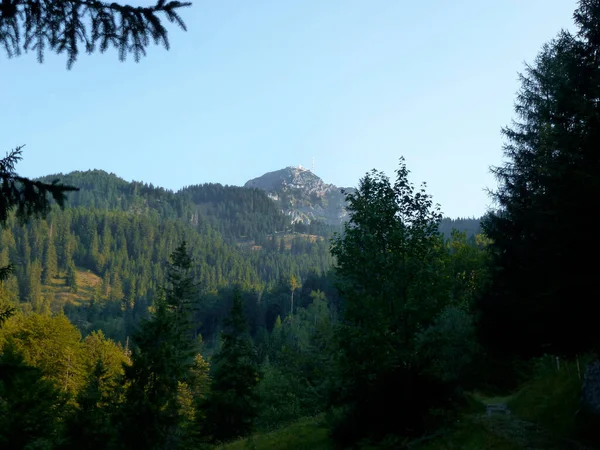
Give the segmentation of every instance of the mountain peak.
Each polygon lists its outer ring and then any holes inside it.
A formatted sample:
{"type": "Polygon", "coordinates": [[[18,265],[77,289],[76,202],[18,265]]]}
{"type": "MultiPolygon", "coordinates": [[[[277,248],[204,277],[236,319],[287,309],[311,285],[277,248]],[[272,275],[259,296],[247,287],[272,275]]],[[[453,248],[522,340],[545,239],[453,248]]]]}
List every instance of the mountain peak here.
{"type": "Polygon", "coordinates": [[[328,184],[311,171],[301,166],[288,166],[286,168],[266,173],[245,183],[244,187],[261,189],[267,192],[270,198],[278,204],[284,213],[291,217],[293,222],[301,222],[307,224],[316,219],[328,224],[338,225],[345,220],[347,214],[345,210],[345,196],[341,193],[341,189],[332,184],[328,184]]]}
{"type": "Polygon", "coordinates": [[[307,194],[313,191],[321,191],[328,187],[323,180],[309,170],[300,166],[288,166],[286,168],[266,173],[245,183],[244,187],[257,188],[270,192],[291,189],[300,189],[307,190],[307,194]]]}

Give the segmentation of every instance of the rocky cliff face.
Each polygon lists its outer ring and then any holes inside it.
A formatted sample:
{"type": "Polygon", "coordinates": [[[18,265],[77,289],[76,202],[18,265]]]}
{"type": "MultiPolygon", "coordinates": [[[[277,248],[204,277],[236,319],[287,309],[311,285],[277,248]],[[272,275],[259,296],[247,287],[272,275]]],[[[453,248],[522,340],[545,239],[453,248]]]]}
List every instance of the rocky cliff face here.
{"type": "MultiPolygon", "coordinates": [[[[280,207],[285,214],[289,215],[294,223],[299,222],[308,224],[315,219],[331,225],[339,225],[348,219],[348,215],[345,208],[345,197],[340,188],[331,184],[327,184],[320,178],[308,170],[301,167],[287,167],[287,168],[267,173],[246,183],[244,187],[258,188],[264,190],[280,207]]],[[[343,188],[347,191],[353,192],[354,188],[343,188]]]]}

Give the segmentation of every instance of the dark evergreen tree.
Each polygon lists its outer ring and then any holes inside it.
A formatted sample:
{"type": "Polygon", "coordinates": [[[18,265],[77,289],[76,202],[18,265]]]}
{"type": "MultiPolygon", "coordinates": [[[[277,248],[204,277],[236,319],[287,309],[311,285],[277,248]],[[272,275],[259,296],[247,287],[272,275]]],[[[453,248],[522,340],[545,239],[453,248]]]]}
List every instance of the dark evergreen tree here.
{"type": "Polygon", "coordinates": [[[212,387],[206,403],[207,428],[214,441],[221,442],[244,436],[251,432],[254,420],[258,411],[258,404],[257,385],[259,381],[259,371],[254,347],[248,332],[248,325],[245,317],[241,293],[237,289],[234,294],[233,303],[230,314],[224,323],[224,330],[222,334],[222,346],[219,352],[215,355],[212,363],[214,368],[212,387]]]}
{"type": "Polygon", "coordinates": [[[0,447],[8,449],[21,450],[35,448],[57,448],[61,441],[63,428],[62,420],[68,415],[67,397],[63,392],[59,391],[53,382],[47,379],[38,368],[30,367],[24,363],[24,358],[13,344],[9,342],[3,346],[0,356],[0,447]]]}
{"type": "Polygon", "coordinates": [[[193,364],[194,348],[188,326],[189,301],[192,294],[193,282],[189,273],[191,266],[191,259],[187,253],[186,245],[184,241],[172,255],[172,262],[169,266],[169,274],[170,285],[166,287],[155,302],[155,311],[149,320],[145,320],[134,336],[135,345],[132,350],[132,365],[125,367],[125,376],[128,386],[120,420],[120,438],[126,448],[131,449],[143,448],[150,449],[174,448],[180,438],[179,428],[181,421],[178,394],[179,383],[185,381],[193,364]]]}
{"type": "Polygon", "coordinates": [[[50,235],[46,240],[44,248],[42,270],[42,284],[48,284],[51,278],[56,277],[58,271],[57,254],[53,239],[50,235]]]}
{"type": "Polygon", "coordinates": [[[76,293],[78,292],[78,286],[76,272],[74,264],[70,264],[67,269],[67,274],[66,283],[69,287],[71,291],[71,292],[76,293]]]}
{"type": "Polygon", "coordinates": [[[119,59],[124,60],[131,52],[137,62],[144,55],[151,39],[155,44],[161,44],[168,49],[169,45],[167,31],[160,18],[162,14],[170,22],[174,22],[185,30],[185,24],[178,14],[180,8],[190,6],[190,2],[158,0],[154,6],[144,7],[98,1],[72,0],[45,0],[37,1],[15,0],[3,0],[0,4],[0,44],[10,57],[20,55],[22,51],[35,50],[39,63],[43,62],[45,49],[58,53],[66,53],[68,57],[67,65],[70,69],[80,53],[81,47],[88,53],[92,53],[97,49],[104,53],[110,46],[119,50],[119,59]]]}
{"type": "Polygon", "coordinates": [[[66,422],[68,443],[65,447],[70,449],[105,450],[111,446],[115,437],[114,426],[112,418],[115,411],[116,401],[115,396],[106,387],[109,377],[108,370],[102,359],[98,359],[92,372],[89,376],[86,388],[77,397],[78,407],[66,422]]]}
{"type": "MultiPolygon", "coordinates": [[[[55,200],[60,207],[64,207],[66,192],[77,190],[73,187],[64,185],[55,180],[49,183],[34,181],[18,175],[15,170],[16,163],[22,159],[22,145],[8,153],[5,158],[0,159],[0,226],[5,226],[10,214],[14,211],[21,224],[33,217],[44,217],[50,210],[51,204],[49,195],[55,200]]],[[[12,272],[11,266],[0,267],[0,281],[6,279],[12,272]]],[[[2,16],[0,16],[0,41],[3,41],[2,24],[2,16]]],[[[6,316],[10,310],[5,308],[0,311],[0,317],[6,316]]],[[[1,6],[11,5],[11,2],[3,2],[1,6]]]]}
{"type": "Polygon", "coordinates": [[[504,150],[506,164],[492,169],[499,181],[499,188],[493,194],[499,208],[484,220],[484,232],[490,237],[493,260],[493,281],[488,294],[481,302],[482,315],[481,328],[486,343],[501,356],[521,355],[526,357],[550,353],[568,356],[600,348],[600,336],[597,331],[595,302],[591,293],[596,291],[598,267],[595,259],[588,257],[600,251],[599,243],[584,231],[589,228],[590,206],[600,195],[600,160],[597,155],[600,138],[600,82],[600,2],[596,0],[581,0],[575,13],[576,35],[564,31],[542,48],[533,65],[528,65],[520,77],[521,87],[517,97],[515,109],[518,119],[512,126],[502,130],[507,140],[504,150]]]}

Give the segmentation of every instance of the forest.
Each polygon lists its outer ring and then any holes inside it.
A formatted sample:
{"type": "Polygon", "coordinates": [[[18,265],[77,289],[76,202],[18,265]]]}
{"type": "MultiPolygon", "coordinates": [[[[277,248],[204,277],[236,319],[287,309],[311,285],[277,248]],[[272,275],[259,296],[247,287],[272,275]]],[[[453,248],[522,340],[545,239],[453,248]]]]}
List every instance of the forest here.
{"type": "MultiPolygon", "coordinates": [[[[593,298],[597,287],[596,242],[587,232],[594,199],[600,195],[600,0],[580,0],[573,16],[577,32],[560,31],[522,71],[513,124],[502,129],[504,163],[491,169],[499,185],[490,193],[496,205],[481,218],[447,218],[424,184],[415,185],[404,157],[399,157],[393,179],[373,168],[346,197],[349,220],[338,227],[321,223],[295,224],[259,189],[213,184],[188,185],[176,192],[94,169],[29,179],[16,173],[24,148],[17,147],[0,160],[0,448],[23,450],[348,449],[600,449],[600,338],[593,298]]],[[[139,59],[149,39],[167,42],[159,14],[185,27],[177,12],[188,3],[159,1],[155,7],[134,9],[101,3],[82,11],[96,28],[90,36],[139,59]],[[130,33],[134,44],[124,46],[117,34],[130,33]],[[130,27],[113,28],[118,17],[130,27]]],[[[39,16],[29,3],[1,3],[0,40],[10,52],[21,48],[8,37],[12,26],[56,27],[66,16],[59,6],[39,16]]],[[[75,63],[81,42],[75,33],[66,40],[47,32],[48,50],[67,53],[69,67],[75,63]]]]}

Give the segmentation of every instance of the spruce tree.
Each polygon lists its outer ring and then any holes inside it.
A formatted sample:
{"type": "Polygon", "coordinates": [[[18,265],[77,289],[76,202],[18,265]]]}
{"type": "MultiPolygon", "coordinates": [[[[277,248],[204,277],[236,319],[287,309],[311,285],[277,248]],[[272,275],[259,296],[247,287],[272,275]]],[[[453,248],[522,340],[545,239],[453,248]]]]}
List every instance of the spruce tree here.
{"type": "Polygon", "coordinates": [[[484,220],[484,231],[492,241],[489,247],[493,256],[493,283],[480,305],[482,312],[481,330],[488,347],[500,356],[510,359],[514,355],[528,357],[550,353],[571,356],[600,347],[600,336],[597,332],[595,305],[592,293],[596,291],[598,265],[591,256],[600,251],[597,241],[589,238],[590,207],[600,195],[600,160],[597,155],[600,138],[600,69],[598,62],[600,51],[600,0],[581,0],[574,16],[577,29],[576,35],[564,31],[542,48],[534,63],[526,66],[524,73],[520,75],[521,87],[517,97],[515,109],[518,119],[503,131],[506,141],[504,148],[505,164],[492,169],[500,184],[493,194],[498,209],[484,220]]]}
{"type": "Polygon", "coordinates": [[[48,237],[45,244],[44,249],[43,257],[42,278],[42,283],[46,285],[49,284],[50,280],[57,275],[58,268],[56,247],[55,246],[52,237],[48,237]]]}
{"type": "Polygon", "coordinates": [[[10,340],[3,347],[0,356],[0,447],[8,449],[58,448],[61,440],[61,433],[63,429],[63,419],[68,415],[67,395],[63,392],[37,368],[26,364],[23,356],[10,340]]]}
{"type": "Polygon", "coordinates": [[[259,381],[259,370],[256,358],[256,353],[248,331],[248,325],[244,314],[242,296],[237,289],[234,294],[233,303],[230,313],[224,324],[224,330],[221,337],[222,341],[222,346],[219,352],[214,356],[213,365],[214,369],[211,389],[206,406],[208,429],[214,441],[219,442],[226,441],[249,434],[258,411],[258,402],[257,385],[259,381]]]}
{"type": "Polygon", "coordinates": [[[71,263],[68,267],[67,272],[66,285],[69,286],[71,292],[76,293],[78,292],[78,287],[75,266],[71,263]]]}
{"type": "Polygon", "coordinates": [[[109,448],[115,436],[111,416],[114,411],[115,396],[107,389],[107,385],[112,388],[110,384],[108,369],[101,358],[98,358],[92,372],[89,376],[86,387],[81,391],[77,397],[78,408],[70,415],[66,422],[68,443],[65,447],[69,449],[102,450],[109,448]]]}
{"type": "Polygon", "coordinates": [[[22,51],[35,51],[39,62],[43,62],[45,50],[67,54],[67,67],[71,68],[82,50],[89,54],[97,50],[103,52],[112,47],[118,50],[120,60],[125,61],[127,54],[132,54],[136,62],[146,54],[146,49],[151,43],[160,44],[169,49],[168,33],[162,21],[161,16],[185,30],[186,26],[178,13],[181,8],[190,6],[192,2],[157,0],[155,5],[145,7],[93,0],[3,0],[0,4],[0,43],[9,57],[20,55],[22,51]]]}
{"type": "Polygon", "coordinates": [[[184,241],[172,255],[172,263],[168,266],[169,283],[156,300],[154,313],[150,319],[143,321],[141,326],[134,336],[134,346],[132,350],[132,365],[125,367],[125,376],[128,386],[122,411],[122,418],[120,431],[121,439],[126,448],[164,449],[176,445],[180,435],[179,428],[182,422],[178,400],[178,389],[181,382],[185,382],[193,364],[194,346],[189,329],[189,307],[194,294],[194,285],[191,272],[192,259],[188,256],[186,244],[184,241]]]}

